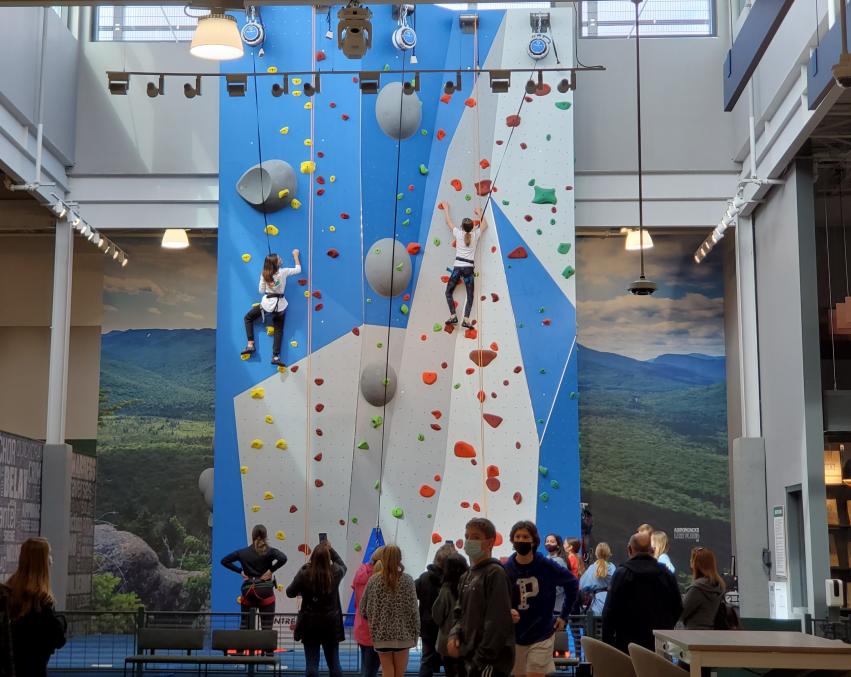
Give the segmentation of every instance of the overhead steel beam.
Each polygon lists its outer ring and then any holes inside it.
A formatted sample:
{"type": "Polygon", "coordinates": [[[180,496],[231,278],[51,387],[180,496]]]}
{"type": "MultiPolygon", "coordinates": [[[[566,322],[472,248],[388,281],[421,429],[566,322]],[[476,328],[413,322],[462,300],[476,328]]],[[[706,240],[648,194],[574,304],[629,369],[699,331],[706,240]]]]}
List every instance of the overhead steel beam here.
{"type": "MultiPolygon", "coordinates": [[[[306,2],[299,0],[195,0],[189,2],[183,0],[110,0],[109,5],[139,5],[156,6],[165,5],[184,6],[188,4],[198,8],[209,8],[213,6],[230,10],[243,10],[246,5],[261,6],[302,6],[306,4],[327,7],[328,1],[306,2]]],[[[0,7],[16,7],[93,6],[105,4],[104,0],[0,0],[0,7]]],[[[399,0],[369,0],[368,5],[399,5],[399,0]]],[[[514,4],[518,2],[535,2],[535,0],[489,0],[495,4],[514,4]]],[[[442,0],[418,0],[417,4],[438,4],[442,0]]],[[[580,0],[561,0],[561,2],[575,3],[580,0]]]]}

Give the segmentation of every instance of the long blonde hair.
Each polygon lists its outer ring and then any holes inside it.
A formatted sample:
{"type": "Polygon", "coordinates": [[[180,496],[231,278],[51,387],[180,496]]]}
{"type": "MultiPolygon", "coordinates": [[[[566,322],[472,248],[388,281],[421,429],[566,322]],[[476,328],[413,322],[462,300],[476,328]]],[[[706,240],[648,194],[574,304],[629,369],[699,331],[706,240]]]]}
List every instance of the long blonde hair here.
{"type": "Polygon", "coordinates": [[[595,555],[597,558],[595,565],[595,576],[598,578],[605,578],[608,574],[608,561],[612,554],[610,546],[604,542],[599,542],[595,549],[595,555]]]}
{"type": "Polygon", "coordinates": [[[43,607],[52,605],[54,601],[49,578],[49,567],[50,547],[48,541],[43,538],[29,538],[22,544],[17,569],[7,581],[7,585],[10,589],[10,615],[13,620],[22,618],[32,611],[40,612],[43,607]]]}
{"type": "Polygon", "coordinates": [[[398,586],[402,571],[401,557],[401,551],[398,546],[391,544],[385,546],[380,560],[381,564],[380,570],[377,570],[376,575],[380,575],[389,588],[395,591],[398,586]]]}
{"type": "Polygon", "coordinates": [[[653,531],[651,538],[651,545],[652,543],[654,557],[657,559],[663,554],[667,553],[669,550],[668,539],[667,534],[663,531],[653,531]]]}

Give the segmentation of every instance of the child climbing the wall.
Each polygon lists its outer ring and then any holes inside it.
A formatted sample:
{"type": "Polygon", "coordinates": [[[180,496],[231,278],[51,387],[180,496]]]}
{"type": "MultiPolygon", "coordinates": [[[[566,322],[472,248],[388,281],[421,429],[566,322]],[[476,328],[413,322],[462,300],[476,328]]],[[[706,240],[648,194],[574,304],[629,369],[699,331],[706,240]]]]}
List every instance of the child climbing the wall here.
{"type": "Polygon", "coordinates": [[[443,210],[446,223],[456,240],[456,251],[454,265],[446,289],[446,297],[450,312],[450,318],[445,322],[450,326],[458,323],[453,294],[456,285],[463,279],[466,291],[466,302],[462,326],[471,330],[470,314],[475,296],[474,283],[474,271],[476,247],[481,236],[488,226],[479,207],[473,210],[479,221],[478,227],[471,218],[464,218],[461,223],[461,228],[456,227],[451,218],[449,203],[441,202],[438,206],[443,210]]]}
{"type": "Polygon", "coordinates": [[[280,355],[284,317],[288,303],[285,297],[286,278],[301,273],[300,254],[299,249],[294,249],[292,253],[295,265],[291,268],[284,268],[282,259],[277,253],[271,253],[265,258],[262,272],[259,282],[259,291],[263,296],[259,305],[251,308],[245,316],[244,320],[247,339],[247,344],[241,354],[249,356],[255,352],[254,327],[255,320],[265,321],[265,313],[270,313],[274,330],[272,364],[276,366],[281,366],[280,355]]]}

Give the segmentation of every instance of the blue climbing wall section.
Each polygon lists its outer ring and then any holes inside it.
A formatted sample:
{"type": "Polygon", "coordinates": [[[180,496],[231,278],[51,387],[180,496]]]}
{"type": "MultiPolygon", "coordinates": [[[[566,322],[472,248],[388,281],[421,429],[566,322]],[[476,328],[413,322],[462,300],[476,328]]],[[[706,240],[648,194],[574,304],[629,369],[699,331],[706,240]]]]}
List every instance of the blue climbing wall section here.
{"type": "MultiPolygon", "coordinates": [[[[396,25],[388,5],[373,8],[374,45],[362,62],[346,59],[324,33],[336,30],[336,6],[328,17],[308,7],[262,8],[268,37],[262,55],[248,47],[242,60],[223,64],[223,72],[265,74],[249,78],[244,98],[221,95],[220,196],[216,415],[214,560],[243,545],[254,523],[266,524],[275,543],[297,564],[323,530],[354,570],[376,543],[375,533],[402,546],[408,567],[418,571],[444,539],[461,539],[465,520],[486,513],[505,534],[516,519],[537,518],[542,529],[578,534],[578,464],[572,202],[572,95],[557,95],[554,86],[527,97],[524,77],[515,78],[508,94],[496,95],[465,70],[475,67],[532,68],[518,39],[528,32],[528,12],[481,12],[476,35],[461,33],[456,12],[433,6],[417,7],[415,21],[420,40],[416,64],[392,46],[390,36],[396,25]],[[446,200],[456,221],[480,207],[491,225],[479,244],[474,331],[446,331],[444,285],[454,254],[452,238],[435,204],[446,200]],[[257,283],[265,254],[277,251],[290,266],[292,249],[300,249],[303,273],[288,279],[281,371],[269,364],[272,338],[258,326],[258,352],[248,360],[239,359],[245,341],[242,316],[258,299],[257,283]],[[400,141],[385,134],[376,120],[377,95],[360,95],[358,72],[380,71],[382,88],[393,82],[413,81],[417,69],[460,70],[463,89],[447,97],[442,86],[455,75],[424,74],[419,77],[420,122],[412,136],[400,141]],[[265,216],[236,194],[236,182],[250,166],[275,158],[294,166],[299,181],[294,204],[265,216]],[[389,279],[409,279],[390,296],[382,295],[366,272],[370,256],[381,257],[389,279]],[[387,401],[376,404],[363,396],[369,365],[377,365],[387,401]],[[532,176],[558,194],[558,203],[533,204],[532,176]],[[322,70],[319,94],[304,95],[305,71],[322,70]],[[289,74],[289,93],[275,98],[271,86],[289,74]],[[488,179],[496,187],[491,199],[475,186],[488,179]],[[398,240],[401,253],[381,241],[398,240]]],[[[213,609],[232,610],[239,581],[227,571],[214,566],[213,609]]],[[[561,51],[571,51],[570,11],[555,12],[553,22],[561,51]]],[[[288,565],[278,582],[292,577],[288,565]]],[[[454,297],[463,304],[463,288],[454,297]]]]}

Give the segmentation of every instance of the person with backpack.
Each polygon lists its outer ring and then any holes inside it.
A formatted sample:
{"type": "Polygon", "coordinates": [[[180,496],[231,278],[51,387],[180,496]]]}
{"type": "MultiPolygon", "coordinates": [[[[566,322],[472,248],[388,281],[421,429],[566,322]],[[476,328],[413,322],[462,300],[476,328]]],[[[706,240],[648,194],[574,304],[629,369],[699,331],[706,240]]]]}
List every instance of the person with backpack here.
{"type": "Polygon", "coordinates": [[[455,621],[454,611],[458,603],[459,585],[462,576],[468,572],[469,568],[464,557],[456,553],[452,553],[446,559],[443,565],[443,572],[441,588],[432,608],[432,618],[438,627],[436,647],[437,651],[441,657],[446,677],[465,677],[466,673],[463,661],[458,658],[454,658],[449,655],[447,647],[448,639],[455,621]]]}
{"type": "Polygon", "coordinates": [[[602,615],[611,580],[616,568],[610,561],[611,555],[611,548],[606,542],[600,542],[595,549],[596,562],[583,573],[579,583],[580,594],[582,599],[582,612],[590,612],[594,617],[602,615]]]}
{"type": "Polygon", "coordinates": [[[342,610],[340,601],[339,586],[345,576],[347,569],[344,561],[325,539],[313,549],[308,562],[302,567],[286,590],[287,598],[302,597],[294,631],[294,640],[303,642],[306,664],[306,677],[318,677],[320,661],[320,647],[324,655],[331,677],[343,677],[339,657],[339,644],[345,640],[342,610]]]}
{"type": "Polygon", "coordinates": [[[723,600],[726,585],[717,570],[716,559],[712,550],[704,547],[697,547],[692,550],[691,557],[691,566],[693,581],[686,591],[683,601],[683,610],[679,620],[687,630],[699,630],[722,629],[717,626],[727,623],[725,607],[723,615],[719,613],[723,600]]]}
{"type": "Polygon", "coordinates": [[[422,642],[422,649],[419,672],[419,677],[431,677],[441,669],[441,656],[436,650],[438,627],[432,616],[432,609],[441,589],[443,573],[443,566],[448,556],[455,553],[455,546],[451,543],[444,543],[436,552],[433,561],[415,582],[416,594],[419,604],[420,626],[420,634],[422,642]]]}

